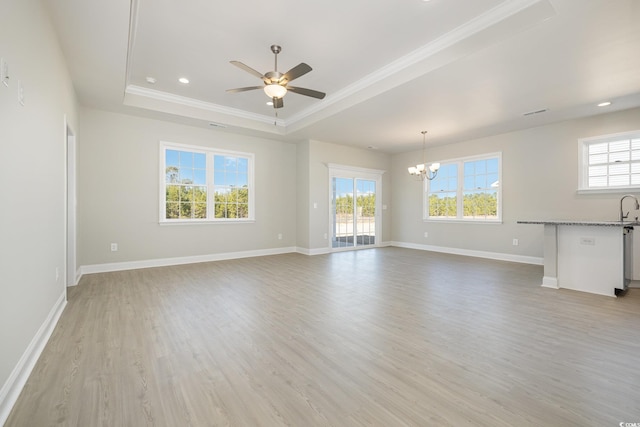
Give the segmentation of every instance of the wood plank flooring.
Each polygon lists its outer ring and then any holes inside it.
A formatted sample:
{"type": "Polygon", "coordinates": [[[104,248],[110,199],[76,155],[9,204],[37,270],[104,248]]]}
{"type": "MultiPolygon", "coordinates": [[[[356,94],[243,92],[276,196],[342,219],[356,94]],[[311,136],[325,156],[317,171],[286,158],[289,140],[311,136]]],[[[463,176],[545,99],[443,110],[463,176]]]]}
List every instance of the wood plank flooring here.
{"type": "Polygon", "coordinates": [[[69,303],[5,426],[541,426],[617,426],[622,422],[640,422],[640,288],[618,299],[570,291],[541,288],[542,267],[395,248],[382,248],[309,257],[296,254],[88,275],[69,294],[69,303]]]}

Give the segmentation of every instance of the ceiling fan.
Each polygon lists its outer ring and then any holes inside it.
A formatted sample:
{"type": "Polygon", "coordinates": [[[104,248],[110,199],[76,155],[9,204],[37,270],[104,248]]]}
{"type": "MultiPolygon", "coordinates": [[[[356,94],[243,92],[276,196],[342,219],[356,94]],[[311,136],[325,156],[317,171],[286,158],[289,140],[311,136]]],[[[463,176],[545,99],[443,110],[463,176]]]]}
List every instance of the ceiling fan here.
{"type": "Polygon", "coordinates": [[[312,69],[307,63],[301,63],[283,74],[277,70],[277,56],[282,50],[280,46],[272,44],[271,49],[275,56],[275,62],[274,71],[270,71],[264,74],[264,75],[252,68],[239,61],[230,61],[230,63],[263,80],[265,86],[255,86],[231,89],[226,90],[230,93],[235,93],[259,89],[263,89],[266,94],[272,99],[273,107],[277,109],[283,107],[283,97],[289,91],[299,94],[319,99],[324,99],[325,93],[309,89],[289,86],[288,83],[310,72],[312,69]]]}

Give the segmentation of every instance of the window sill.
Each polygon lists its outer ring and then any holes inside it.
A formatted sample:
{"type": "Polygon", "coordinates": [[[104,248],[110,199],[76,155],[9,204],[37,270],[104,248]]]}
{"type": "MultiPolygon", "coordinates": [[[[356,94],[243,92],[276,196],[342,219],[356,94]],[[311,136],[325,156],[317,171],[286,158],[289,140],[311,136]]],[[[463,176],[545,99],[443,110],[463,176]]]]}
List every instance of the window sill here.
{"type": "Polygon", "coordinates": [[[478,224],[487,224],[498,225],[502,224],[502,219],[490,220],[469,219],[447,218],[440,219],[432,218],[423,219],[423,222],[428,223],[455,223],[478,224]]]}
{"type": "Polygon", "coordinates": [[[635,187],[630,187],[608,188],[592,188],[587,189],[585,188],[575,190],[577,194],[614,194],[619,193],[617,194],[626,193],[636,193],[640,192],[640,185],[635,187]]]}
{"type": "Polygon", "coordinates": [[[242,224],[253,223],[257,222],[253,219],[232,219],[228,220],[183,220],[159,221],[159,225],[163,226],[182,225],[205,225],[236,224],[242,224]]]}

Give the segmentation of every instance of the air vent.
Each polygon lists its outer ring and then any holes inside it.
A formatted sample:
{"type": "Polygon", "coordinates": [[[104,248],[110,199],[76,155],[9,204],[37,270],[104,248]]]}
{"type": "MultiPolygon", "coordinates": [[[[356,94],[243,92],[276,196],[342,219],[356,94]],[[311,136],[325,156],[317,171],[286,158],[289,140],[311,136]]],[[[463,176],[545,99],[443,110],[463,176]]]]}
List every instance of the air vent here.
{"type": "Polygon", "coordinates": [[[523,113],[523,116],[528,116],[540,114],[548,111],[547,107],[542,109],[534,111],[530,111],[530,112],[523,113]]]}

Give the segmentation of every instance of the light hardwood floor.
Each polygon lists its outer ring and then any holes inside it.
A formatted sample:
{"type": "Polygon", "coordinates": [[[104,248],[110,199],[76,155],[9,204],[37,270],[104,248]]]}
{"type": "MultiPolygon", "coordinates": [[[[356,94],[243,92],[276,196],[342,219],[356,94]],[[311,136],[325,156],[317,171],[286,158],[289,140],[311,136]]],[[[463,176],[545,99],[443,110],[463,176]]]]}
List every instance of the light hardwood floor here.
{"type": "Polygon", "coordinates": [[[540,288],[542,267],[395,248],[382,248],[309,257],[296,254],[89,275],[69,291],[69,303],[5,426],[376,426],[618,426],[620,422],[640,422],[640,288],[618,299],[571,291],[540,288]]]}

